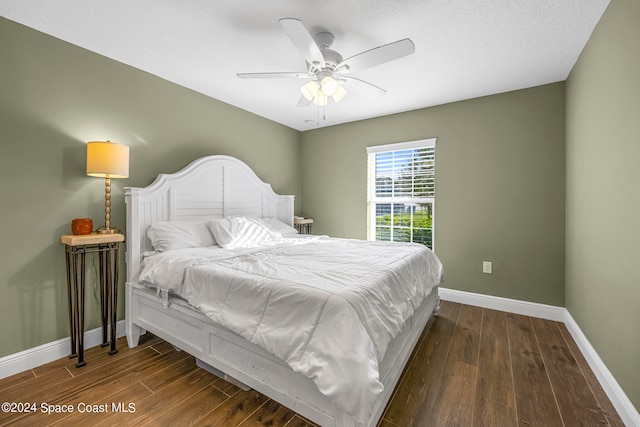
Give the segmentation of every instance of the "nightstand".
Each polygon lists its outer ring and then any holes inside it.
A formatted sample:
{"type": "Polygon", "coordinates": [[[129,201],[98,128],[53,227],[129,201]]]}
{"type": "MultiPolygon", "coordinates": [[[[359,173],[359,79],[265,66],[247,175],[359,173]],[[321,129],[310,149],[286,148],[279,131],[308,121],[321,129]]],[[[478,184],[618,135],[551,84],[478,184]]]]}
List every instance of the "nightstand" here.
{"type": "Polygon", "coordinates": [[[311,226],[313,222],[313,219],[309,218],[294,217],[294,225],[300,234],[311,234],[311,226]]]}
{"type": "Polygon", "coordinates": [[[65,246],[65,251],[69,313],[70,339],[71,352],[68,358],[79,357],[75,367],[81,367],[85,365],[84,356],[84,334],[86,254],[97,253],[99,257],[99,274],[101,321],[102,325],[102,347],[110,346],[109,355],[117,353],[115,341],[116,337],[117,295],[120,243],[124,241],[124,234],[101,234],[93,233],[86,235],[63,235],[60,240],[65,246]],[[110,328],[110,337],[107,337],[107,323],[110,328]]]}

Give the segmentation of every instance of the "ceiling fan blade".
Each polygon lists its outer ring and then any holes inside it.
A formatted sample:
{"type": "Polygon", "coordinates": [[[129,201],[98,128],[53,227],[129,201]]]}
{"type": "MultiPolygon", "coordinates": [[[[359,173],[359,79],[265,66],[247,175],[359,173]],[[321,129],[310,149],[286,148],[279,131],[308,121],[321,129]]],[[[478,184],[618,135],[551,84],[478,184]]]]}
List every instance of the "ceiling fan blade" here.
{"type": "Polygon", "coordinates": [[[359,79],[355,78],[351,76],[341,76],[340,80],[343,85],[348,92],[365,97],[371,99],[376,99],[381,97],[385,95],[387,91],[379,87],[372,84],[359,79]]]}
{"type": "Polygon", "coordinates": [[[279,20],[281,25],[293,43],[303,56],[307,62],[316,65],[324,65],[325,61],[323,56],[319,48],[311,35],[304,25],[302,21],[292,18],[284,18],[279,20]]]}
{"type": "Polygon", "coordinates": [[[298,108],[305,107],[309,106],[311,103],[313,101],[306,98],[303,96],[301,96],[297,104],[297,106],[298,108]]]}
{"type": "Polygon", "coordinates": [[[237,73],[237,77],[243,79],[249,79],[253,78],[260,79],[283,78],[310,78],[311,76],[306,72],[263,72],[261,73],[237,73]]]}
{"type": "Polygon", "coordinates": [[[372,67],[415,53],[415,44],[408,38],[377,47],[353,56],[346,59],[336,66],[338,70],[353,72],[372,67]]]}

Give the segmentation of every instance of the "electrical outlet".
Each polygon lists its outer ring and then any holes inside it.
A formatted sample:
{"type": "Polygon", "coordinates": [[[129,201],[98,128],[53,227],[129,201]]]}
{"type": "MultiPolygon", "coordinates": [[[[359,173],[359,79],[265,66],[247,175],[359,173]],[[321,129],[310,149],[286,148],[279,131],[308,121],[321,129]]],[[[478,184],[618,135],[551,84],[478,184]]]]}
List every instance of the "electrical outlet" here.
{"type": "Polygon", "coordinates": [[[483,261],[482,269],[483,273],[490,274],[492,274],[492,262],[487,261],[483,261]]]}

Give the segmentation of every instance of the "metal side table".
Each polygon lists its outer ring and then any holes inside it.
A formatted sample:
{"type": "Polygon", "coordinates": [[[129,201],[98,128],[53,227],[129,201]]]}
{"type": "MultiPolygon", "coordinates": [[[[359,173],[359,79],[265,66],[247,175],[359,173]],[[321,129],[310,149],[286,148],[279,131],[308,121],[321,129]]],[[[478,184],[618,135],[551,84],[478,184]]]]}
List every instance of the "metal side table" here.
{"type": "Polygon", "coordinates": [[[85,365],[84,356],[84,333],[86,258],[86,254],[97,253],[99,257],[99,274],[100,302],[102,330],[102,347],[110,346],[109,355],[117,353],[116,344],[117,296],[120,243],[124,241],[124,234],[101,234],[93,233],[86,235],[63,235],[60,240],[65,246],[65,252],[69,311],[70,343],[71,351],[69,358],[78,357],[76,367],[81,367],[85,365]],[[110,328],[110,337],[107,336],[107,324],[110,328]]]}
{"type": "Polygon", "coordinates": [[[294,217],[294,225],[300,234],[311,234],[311,226],[314,220],[310,218],[306,218],[294,217]]]}

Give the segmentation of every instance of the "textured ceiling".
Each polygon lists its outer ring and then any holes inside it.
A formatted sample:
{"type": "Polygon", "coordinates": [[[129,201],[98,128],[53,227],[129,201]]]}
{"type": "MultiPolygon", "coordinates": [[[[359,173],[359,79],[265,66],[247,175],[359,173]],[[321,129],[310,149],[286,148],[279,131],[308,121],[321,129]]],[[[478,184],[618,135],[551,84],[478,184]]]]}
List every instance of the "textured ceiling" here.
{"type": "Polygon", "coordinates": [[[304,130],[364,119],[565,80],[609,2],[605,0],[335,0],[316,1],[294,0],[187,0],[0,0],[0,14],[7,18],[298,130],[304,130]],[[323,110],[313,105],[301,108],[296,106],[300,96],[299,87],[306,81],[295,79],[244,80],[236,77],[236,72],[306,71],[304,61],[277,21],[285,17],[301,19],[312,34],[327,30],[335,35],[334,49],[346,58],[366,50],[404,38],[411,38],[417,48],[415,54],[352,75],[389,91],[384,97],[373,101],[350,93],[338,104],[331,103],[323,110]]]}

